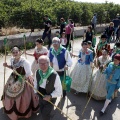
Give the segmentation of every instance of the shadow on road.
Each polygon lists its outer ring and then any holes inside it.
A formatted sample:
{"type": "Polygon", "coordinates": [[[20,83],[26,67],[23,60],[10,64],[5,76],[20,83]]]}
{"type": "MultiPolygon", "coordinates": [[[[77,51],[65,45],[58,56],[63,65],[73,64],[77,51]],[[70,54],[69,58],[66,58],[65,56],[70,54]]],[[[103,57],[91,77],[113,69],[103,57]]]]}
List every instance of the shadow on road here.
{"type": "MultiPolygon", "coordinates": [[[[110,105],[109,104],[107,111],[106,109],[106,114],[105,114],[102,116],[99,115],[100,111],[102,108],[104,104],[104,101],[99,101],[92,99],[91,100],[86,109],[84,113],[84,116],[82,116],[82,113],[85,106],[89,98],[86,97],[86,94],[82,93],[77,94],[79,95],[74,95],[73,90],[70,94],[69,92],[67,96],[71,103],[72,104],[66,107],[69,108],[73,106],[77,107],[76,108],[75,114],[78,116],[79,116],[79,120],[113,120],[113,115],[114,116],[115,116],[114,114],[118,108],[118,110],[120,109],[120,101],[119,96],[120,98],[120,93],[118,94],[118,98],[115,98],[110,105]]],[[[119,119],[114,119],[114,120],[118,120],[119,119]]],[[[118,112],[115,114],[119,113],[119,110],[118,112]]]]}

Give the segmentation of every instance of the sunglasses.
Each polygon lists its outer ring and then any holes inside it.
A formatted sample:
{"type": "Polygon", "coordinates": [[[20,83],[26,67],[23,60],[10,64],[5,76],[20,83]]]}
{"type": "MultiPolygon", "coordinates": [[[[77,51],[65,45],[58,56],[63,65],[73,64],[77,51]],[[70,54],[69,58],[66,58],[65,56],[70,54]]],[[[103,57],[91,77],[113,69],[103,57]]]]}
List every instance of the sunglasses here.
{"type": "Polygon", "coordinates": [[[52,44],[59,44],[59,42],[57,41],[53,41],[52,44]]]}

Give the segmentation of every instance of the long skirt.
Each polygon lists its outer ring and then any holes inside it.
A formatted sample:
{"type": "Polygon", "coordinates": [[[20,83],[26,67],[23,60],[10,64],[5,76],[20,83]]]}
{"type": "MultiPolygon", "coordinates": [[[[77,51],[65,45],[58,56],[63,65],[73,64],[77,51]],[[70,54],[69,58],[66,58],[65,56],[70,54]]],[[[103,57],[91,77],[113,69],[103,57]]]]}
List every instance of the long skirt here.
{"type": "Polygon", "coordinates": [[[87,93],[89,88],[91,72],[92,71],[90,65],[81,65],[81,64],[77,62],[74,68],[71,72],[71,75],[70,75],[72,79],[72,81],[71,88],[77,91],[78,92],[80,92],[87,93]]]}
{"type": "MultiPolygon", "coordinates": [[[[38,109],[39,111],[39,100],[37,99],[35,99],[35,95],[33,90],[26,82],[24,85],[24,89],[20,94],[19,93],[17,97],[13,97],[12,95],[12,97],[8,96],[7,92],[5,91],[7,90],[4,90],[3,99],[2,99],[5,112],[11,120],[17,120],[19,118],[29,118],[32,114],[32,112],[37,112],[38,109]]],[[[7,82],[7,85],[6,86],[5,84],[5,89],[7,89],[7,86],[8,85],[10,85],[10,82],[7,82]]],[[[11,87],[14,88],[15,88],[15,86],[11,87]]]]}
{"type": "Polygon", "coordinates": [[[96,75],[92,75],[94,76],[92,82],[90,89],[90,93],[92,93],[93,91],[93,93],[92,97],[97,100],[104,100],[105,99],[107,94],[106,87],[106,79],[105,74],[103,74],[99,71],[101,70],[97,70],[95,74],[96,75]]]}

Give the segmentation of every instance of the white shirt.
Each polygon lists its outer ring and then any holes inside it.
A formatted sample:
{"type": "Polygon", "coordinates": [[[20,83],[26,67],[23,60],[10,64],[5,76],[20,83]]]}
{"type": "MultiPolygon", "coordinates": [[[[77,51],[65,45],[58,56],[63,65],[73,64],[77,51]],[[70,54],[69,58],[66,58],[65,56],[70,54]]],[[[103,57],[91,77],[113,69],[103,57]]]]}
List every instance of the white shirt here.
{"type": "MultiPolygon", "coordinates": [[[[62,87],[59,75],[57,74],[54,85],[55,90],[51,93],[52,98],[54,98],[62,96],[62,87]]],[[[39,87],[44,88],[45,90],[46,87],[46,83],[47,79],[44,79],[43,82],[39,87]]],[[[37,80],[35,76],[34,83],[34,88],[37,89],[37,80]]],[[[37,92],[35,91],[34,91],[35,93],[37,92]]],[[[35,75],[36,77],[36,72],[35,75]]]]}
{"type": "MultiPolygon", "coordinates": [[[[65,54],[66,66],[67,64],[69,68],[70,67],[72,66],[72,59],[68,50],[67,51],[66,49],[65,54]]],[[[53,67],[55,71],[64,71],[64,67],[63,69],[59,69],[58,62],[57,58],[54,56],[53,59],[52,64],[53,62],[53,67]]],[[[49,55],[49,54],[48,53],[48,55],[49,55]]]]}
{"type": "Polygon", "coordinates": [[[27,77],[32,75],[31,66],[30,67],[30,62],[23,57],[20,57],[20,60],[15,64],[13,63],[15,58],[13,56],[10,61],[12,66],[16,67],[14,68],[18,68],[21,67],[19,66],[24,67],[25,73],[26,78],[27,77]]]}

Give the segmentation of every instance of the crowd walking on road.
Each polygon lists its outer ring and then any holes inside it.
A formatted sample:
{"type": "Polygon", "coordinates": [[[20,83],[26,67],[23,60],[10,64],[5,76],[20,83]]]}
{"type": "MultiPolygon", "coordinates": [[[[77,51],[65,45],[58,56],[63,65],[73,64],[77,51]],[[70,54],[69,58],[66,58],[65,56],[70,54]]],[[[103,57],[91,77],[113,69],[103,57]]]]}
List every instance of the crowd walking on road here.
{"type": "MultiPolygon", "coordinates": [[[[44,17],[44,24],[45,28],[43,33],[42,38],[37,38],[35,42],[36,45],[34,49],[34,53],[28,53],[25,49],[24,54],[29,55],[35,57],[31,66],[30,63],[26,58],[22,57],[21,51],[18,46],[14,46],[11,51],[12,55],[9,66],[6,60],[3,64],[3,66],[13,70],[4,87],[3,94],[1,98],[3,103],[4,111],[8,116],[12,120],[17,120],[20,118],[28,118],[33,114],[31,113],[41,112],[42,118],[44,120],[50,120],[52,110],[55,107],[60,111],[61,109],[55,106],[56,98],[66,99],[67,93],[73,90],[76,96],[82,93],[89,95],[91,99],[92,98],[96,100],[105,100],[103,107],[100,111],[100,115],[104,115],[105,111],[112,100],[116,99],[118,91],[120,87],[120,22],[117,18],[110,22],[109,26],[103,32],[98,40],[98,44],[96,44],[96,39],[95,34],[97,30],[96,23],[97,25],[97,14],[94,15],[91,21],[92,25],[88,26],[83,35],[83,40],[80,48],[78,54],[73,53],[74,33],[74,23],[72,19],[68,19],[66,22],[64,18],[60,18],[60,31],[57,31],[55,37],[51,38],[51,32],[52,22],[47,14],[44,17]],[[77,61],[73,69],[70,71],[70,69],[73,64],[72,57],[77,57],[77,61]],[[44,47],[44,41],[47,36],[48,40],[48,47],[44,47]],[[110,48],[111,42],[114,42],[114,48],[110,48]],[[70,72],[70,74],[66,74],[70,72]]],[[[64,112],[63,114],[70,119],[64,112]]]]}

